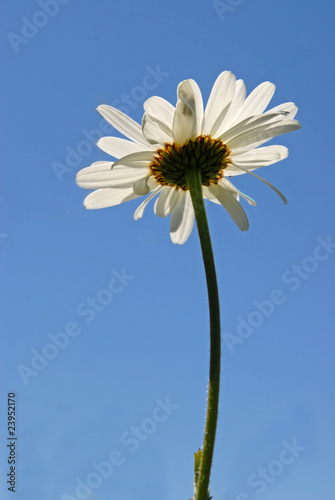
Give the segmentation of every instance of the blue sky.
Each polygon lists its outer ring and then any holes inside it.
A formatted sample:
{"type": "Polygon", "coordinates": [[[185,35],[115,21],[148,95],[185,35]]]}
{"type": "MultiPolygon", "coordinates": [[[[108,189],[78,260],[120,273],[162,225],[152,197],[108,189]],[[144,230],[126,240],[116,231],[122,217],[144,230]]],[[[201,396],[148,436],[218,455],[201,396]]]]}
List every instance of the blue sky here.
{"type": "Polygon", "coordinates": [[[278,85],[271,105],[294,100],[303,129],[275,140],[291,150],[287,160],[263,170],[262,175],[286,194],[288,206],[256,178],[241,176],[235,184],[259,202],[257,208],[244,204],[250,221],[249,232],[241,233],[223,209],[212,204],[207,207],[221,293],[223,347],[220,415],[211,484],[214,500],[334,499],[334,322],[333,291],[335,259],[335,227],[331,209],[334,190],[333,156],[334,70],[332,62],[334,6],[330,2],[288,1],[155,2],[54,0],[1,2],[1,4],[2,61],[5,69],[0,95],[2,111],[2,166],[0,246],[2,267],[1,432],[1,499],[13,498],[3,478],[8,472],[7,393],[16,393],[17,425],[17,498],[24,500],[62,500],[86,498],[94,500],[184,499],[192,497],[193,454],[202,443],[208,370],[208,316],[205,282],[196,229],[183,247],[170,243],[169,221],[156,218],[150,205],[141,221],[132,220],[137,201],[109,209],[86,212],[82,204],[85,193],[74,184],[77,170],[108,156],[94,145],[100,135],[120,135],[94,111],[99,104],[115,105],[140,122],[144,99],[157,94],[175,104],[177,83],[189,77],[197,80],[206,101],[217,75],[227,69],[246,82],[248,92],[267,79],[278,85]]]}

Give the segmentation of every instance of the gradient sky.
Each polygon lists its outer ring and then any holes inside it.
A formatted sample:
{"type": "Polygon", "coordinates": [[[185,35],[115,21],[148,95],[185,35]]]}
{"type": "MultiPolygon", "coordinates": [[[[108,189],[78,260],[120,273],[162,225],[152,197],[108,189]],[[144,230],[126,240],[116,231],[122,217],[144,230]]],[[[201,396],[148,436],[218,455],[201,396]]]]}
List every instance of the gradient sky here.
{"type": "Polygon", "coordinates": [[[100,135],[120,135],[94,111],[99,104],[115,105],[140,122],[144,99],[157,94],[175,104],[177,83],[189,77],[197,80],[206,101],[214,81],[222,70],[230,70],[246,82],[248,92],[267,79],[278,86],[271,105],[294,100],[303,129],[272,141],[289,147],[289,159],[263,170],[262,175],[284,192],[289,201],[286,207],[269,188],[251,176],[240,176],[235,184],[259,202],[256,208],[242,202],[250,220],[250,230],[242,234],[222,208],[210,203],[208,213],[216,260],[222,309],[223,362],[220,413],[211,485],[214,500],[333,500],[335,496],[334,463],[334,306],[335,228],[332,205],[334,197],[334,104],[333,93],[334,5],[330,2],[237,0],[177,2],[131,1],[19,0],[1,3],[1,28],[3,75],[0,96],[2,112],[2,166],[0,246],[2,269],[1,304],[2,343],[0,424],[1,428],[1,499],[13,499],[3,478],[9,472],[6,421],[8,392],[16,392],[17,420],[17,500],[64,500],[86,498],[93,500],[184,500],[193,496],[193,454],[202,443],[209,359],[208,312],[204,274],[196,229],[183,247],[171,244],[168,219],[160,220],[149,205],[141,221],[132,220],[137,201],[104,210],[86,211],[82,204],[86,192],[75,185],[75,172],[93,162],[108,157],[94,145],[100,135]],[[104,292],[111,283],[113,294],[104,292]]]}

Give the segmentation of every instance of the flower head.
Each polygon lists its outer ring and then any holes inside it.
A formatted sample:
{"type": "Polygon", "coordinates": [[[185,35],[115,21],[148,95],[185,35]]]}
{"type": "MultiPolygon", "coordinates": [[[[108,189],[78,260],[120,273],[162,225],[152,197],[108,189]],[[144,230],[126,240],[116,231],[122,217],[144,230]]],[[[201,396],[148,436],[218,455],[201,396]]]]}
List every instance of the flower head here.
{"type": "Polygon", "coordinates": [[[98,147],[118,160],[114,162],[106,161],[96,162],[78,172],[76,182],[81,187],[95,190],[85,198],[84,204],[89,210],[113,206],[149,194],[135,211],[134,219],[141,218],[148,201],[157,196],[154,207],[155,213],[162,218],[171,214],[170,233],[173,243],[183,244],[191,233],[194,223],[194,213],[185,173],[190,168],[200,169],[203,197],[224,207],[237,225],[243,231],[248,229],[248,219],[239,201],[241,196],[254,206],[256,202],[240,191],[230,182],[229,178],[246,173],[255,176],[273,189],[286,204],[286,199],[275,187],[254,173],[255,169],[275,163],[287,157],[288,151],[286,147],[278,145],[260,147],[270,139],[300,128],[299,122],[294,119],[298,108],[293,103],[288,102],[264,112],[274,94],[275,86],[269,82],[262,83],[246,98],[245,82],[236,79],[232,72],[226,71],[219,75],[213,87],[205,109],[200,89],[194,80],[186,80],[180,83],[177,90],[177,102],[175,107],[161,97],[153,96],[144,103],[144,113],[141,126],[118,109],[105,105],[98,106],[97,110],[111,125],[128,138],[104,137],[98,141],[98,147]]]}

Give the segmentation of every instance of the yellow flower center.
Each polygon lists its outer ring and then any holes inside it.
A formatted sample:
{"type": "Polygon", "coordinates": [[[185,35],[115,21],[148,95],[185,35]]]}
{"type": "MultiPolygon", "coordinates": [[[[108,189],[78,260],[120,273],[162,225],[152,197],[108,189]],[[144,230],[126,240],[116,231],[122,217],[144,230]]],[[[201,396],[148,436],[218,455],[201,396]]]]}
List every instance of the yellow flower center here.
{"type": "Polygon", "coordinates": [[[187,180],[185,174],[189,168],[199,168],[201,171],[201,181],[202,185],[207,186],[211,184],[217,184],[219,180],[224,176],[223,171],[231,162],[229,158],[230,152],[226,145],[217,139],[214,139],[209,136],[199,136],[182,146],[167,143],[164,148],[157,150],[155,158],[148,167],[155,178],[160,185],[174,187],[177,189],[188,190],[187,180]]]}

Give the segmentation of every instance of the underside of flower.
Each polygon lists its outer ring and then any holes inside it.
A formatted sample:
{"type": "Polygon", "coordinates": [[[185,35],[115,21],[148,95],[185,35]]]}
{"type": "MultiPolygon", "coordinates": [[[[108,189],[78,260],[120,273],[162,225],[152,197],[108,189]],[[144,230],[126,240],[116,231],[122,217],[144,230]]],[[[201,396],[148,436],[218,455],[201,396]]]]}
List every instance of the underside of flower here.
{"type": "Polygon", "coordinates": [[[97,161],[77,173],[76,180],[80,187],[93,190],[84,200],[85,208],[92,209],[110,207],[148,195],[136,209],[134,215],[135,220],[141,218],[148,203],[155,198],[154,213],[163,218],[170,215],[170,235],[174,243],[183,244],[190,236],[194,223],[195,215],[191,195],[193,179],[201,184],[203,198],[220,205],[225,209],[242,232],[249,228],[248,218],[239,199],[244,198],[251,206],[257,203],[233,184],[229,178],[246,174],[258,179],[273,190],[286,205],[287,201],[281,192],[269,182],[258,175],[254,171],[285,159],[288,155],[288,148],[275,144],[264,146],[267,141],[300,128],[300,124],[295,118],[297,107],[290,101],[266,110],[276,88],[271,82],[262,82],[247,96],[245,83],[228,71],[224,71],[216,79],[205,108],[200,89],[193,79],[183,80],[177,87],[177,100],[175,106],[159,96],[149,97],[144,104],[144,114],[140,125],[118,109],[102,104],[96,110],[126,138],[112,137],[102,137],[98,142],[98,147],[118,161],[97,161]]]}
{"type": "Polygon", "coordinates": [[[230,152],[227,146],[218,139],[214,139],[207,135],[192,139],[183,146],[179,146],[174,143],[170,144],[165,144],[165,147],[157,150],[154,161],[148,167],[158,183],[162,185],[176,188],[184,191],[188,190],[186,175],[187,171],[191,168],[197,168],[201,170],[201,181],[202,185],[207,186],[218,183],[223,176],[223,171],[231,162],[229,158],[230,152]]]}

